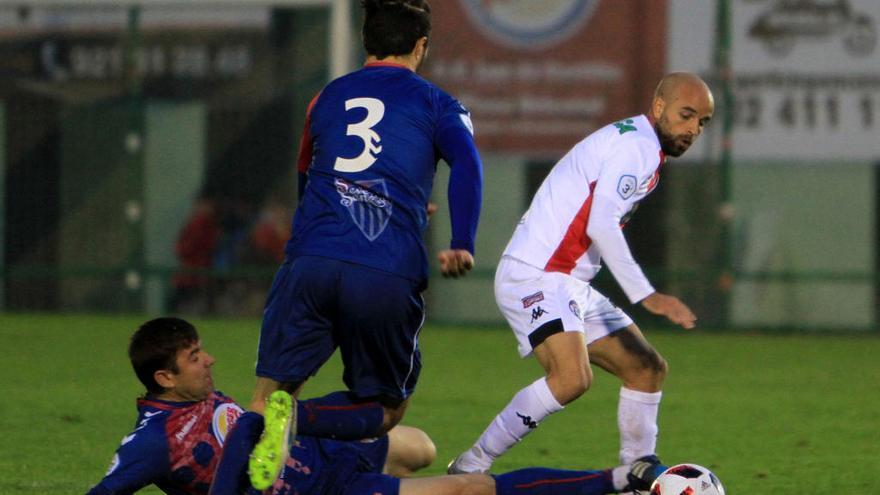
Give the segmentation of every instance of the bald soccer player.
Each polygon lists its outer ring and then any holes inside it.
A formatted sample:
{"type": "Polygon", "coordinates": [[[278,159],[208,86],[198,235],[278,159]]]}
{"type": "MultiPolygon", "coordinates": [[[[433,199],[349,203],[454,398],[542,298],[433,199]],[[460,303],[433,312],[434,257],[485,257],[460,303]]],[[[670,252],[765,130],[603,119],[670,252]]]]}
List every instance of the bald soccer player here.
{"type": "Polygon", "coordinates": [[[694,74],[679,72],[666,75],[657,86],[649,111],[605,126],[575,145],[552,169],[519,222],[496,270],[495,299],[517,338],[521,357],[535,355],[546,375],[519,391],[495,418],[472,448],[457,457],[449,466],[449,473],[488,472],[494,460],[512,447],[546,418],[583,394],[592,382],[591,362],[622,380],[618,411],[621,467],[615,473],[622,478],[637,458],[646,466],[660,464],[655,454],[658,410],[667,364],[628,315],[590,285],[604,261],[630,301],[687,329],[695,327],[696,315],[679,298],[656,291],[634,259],[621,229],[641,201],[657,187],[662,166],[669,156],[680,157],[700,135],[714,113],[713,95],[706,83],[694,74]]]}

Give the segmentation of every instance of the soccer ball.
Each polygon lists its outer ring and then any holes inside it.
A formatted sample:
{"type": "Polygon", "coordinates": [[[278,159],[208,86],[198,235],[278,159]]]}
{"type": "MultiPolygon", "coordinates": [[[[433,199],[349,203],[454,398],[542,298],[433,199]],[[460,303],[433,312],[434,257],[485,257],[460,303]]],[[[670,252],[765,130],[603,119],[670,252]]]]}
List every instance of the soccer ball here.
{"type": "Polygon", "coordinates": [[[689,463],[672,466],[660,475],[651,486],[650,495],[725,495],[724,489],[719,479],[707,468],[694,464],[689,463]]]}

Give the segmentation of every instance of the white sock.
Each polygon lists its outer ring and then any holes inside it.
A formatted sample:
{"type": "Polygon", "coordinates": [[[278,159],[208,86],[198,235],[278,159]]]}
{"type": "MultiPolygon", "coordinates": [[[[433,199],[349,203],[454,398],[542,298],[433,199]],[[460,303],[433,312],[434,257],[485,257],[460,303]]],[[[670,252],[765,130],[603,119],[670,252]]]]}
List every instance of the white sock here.
{"type": "Polygon", "coordinates": [[[621,387],[618,409],[618,424],[620,435],[620,464],[629,465],[637,458],[655,453],[658,431],[657,418],[662,392],[651,393],[641,392],[621,387]]]}
{"type": "Polygon", "coordinates": [[[511,401],[494,419],[483,433],[473,448],[462,455],[459,459],[459,467],[472,471],[477,470],[488,470],[495,459],[506,452],[534,429],[544,418],[564,408],[554,397],[548,386],[545,378],[541,378],[518,392],[511,401]]]}
{"type": "Polygon", "coordinates": [[[612,483],[614,490],[621,491],[627,487],[629,483],[627,476],[631,467],[628,465],[621,465],[613,468],[611,472],[612,476],[612,483]]]}

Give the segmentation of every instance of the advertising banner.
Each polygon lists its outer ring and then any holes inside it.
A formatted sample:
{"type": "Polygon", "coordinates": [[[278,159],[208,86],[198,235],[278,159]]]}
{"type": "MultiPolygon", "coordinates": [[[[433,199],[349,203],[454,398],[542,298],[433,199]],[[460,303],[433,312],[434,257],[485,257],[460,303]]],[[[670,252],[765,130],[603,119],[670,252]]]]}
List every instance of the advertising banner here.
{"type": "Polygon", "coordinates": [[[271,52],[267,39],[269,16],[269,8],[222,7],[217,9],[156,7],[138,10],[136,31],[132,31],[131,10],[122,6],[84,6],[55,7],[0,7],[0,73],[4,76],[2,85],[37,83],[67,89],[95,88],[100,89],[118,88],[121,81],[135,77],[141,80],[146,94],[156,96],[172,95],[177,91],[209,90],[221,84],[252,78],[262,59],[271,52]]]}
{"type": "Polygon", "coordinates": [[[645,112],[655,85],[665,68],[666,1],[558,0],[445,0],[432,3],[434,31],[424,75],[461,100],[472,113],[477,141],[481,151],[510,152],[540,156],[564,152],[588,133],[617,119],[645,112]]]}
{"type": "MultiPolygon", "coordinates": [[[[880,155],[880,50],[878,43],[880,16],[880,2],[873,0],[743,0],[730,2],[732,11],[732,55],[736,104],[735,111],[734,153],[736,158],[802,158],[812,160],[832,158],[870,159],[880,155]]],[[[669,55],[670,65],[709,73],[715,37],[713,22],[716,3],[703,0],[673,0],[670,11],[671,35],[669,55]]]]}

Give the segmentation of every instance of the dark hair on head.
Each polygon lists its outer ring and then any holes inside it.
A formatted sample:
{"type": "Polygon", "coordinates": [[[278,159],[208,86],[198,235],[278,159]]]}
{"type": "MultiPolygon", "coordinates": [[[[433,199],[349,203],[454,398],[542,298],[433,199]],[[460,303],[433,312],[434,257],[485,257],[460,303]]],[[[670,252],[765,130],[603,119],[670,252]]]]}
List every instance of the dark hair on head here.
{"type": "Polygon", "coordinates": [[[414,50],[417,40],[429,35],[431,28],[430,7],[426,0],[360,0],[365,13],[362,35],[366,52],[381,60],[389,56],[409,54],[414,50]]]}
{"type": "Polygon", "coordinates": [[[143,324],[131,337],[128,353],[134,372],[150,394],[161,394],[166,390],[155,381],[154,373],[159,370],[169,370],[175,373],[179,371],[176,361],[177,352],[190,346],[199,340],[198,333],[193,325],[182,319],[171,317],[164,317],[151,320],[143,324]]]}

